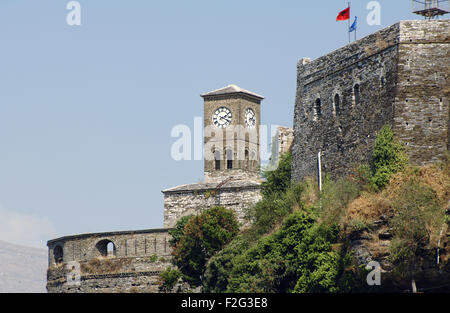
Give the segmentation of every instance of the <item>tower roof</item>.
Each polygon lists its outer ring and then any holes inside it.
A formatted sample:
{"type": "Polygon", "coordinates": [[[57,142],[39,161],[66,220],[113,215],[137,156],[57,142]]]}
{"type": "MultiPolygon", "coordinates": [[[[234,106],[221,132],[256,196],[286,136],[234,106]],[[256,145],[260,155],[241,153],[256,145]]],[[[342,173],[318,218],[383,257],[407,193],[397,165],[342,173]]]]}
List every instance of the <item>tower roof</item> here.
{"type": "Polygon", "coordinates": [[[226,87],[208,92],[201,95],[201,97],[216,96],[222,95],[239,94],[244,94],[257,98],[261,100],[265,98],[264,97],[255,93],[249,91],[239,87],[240,86],[234,85],[228,85],[226,87]]]}

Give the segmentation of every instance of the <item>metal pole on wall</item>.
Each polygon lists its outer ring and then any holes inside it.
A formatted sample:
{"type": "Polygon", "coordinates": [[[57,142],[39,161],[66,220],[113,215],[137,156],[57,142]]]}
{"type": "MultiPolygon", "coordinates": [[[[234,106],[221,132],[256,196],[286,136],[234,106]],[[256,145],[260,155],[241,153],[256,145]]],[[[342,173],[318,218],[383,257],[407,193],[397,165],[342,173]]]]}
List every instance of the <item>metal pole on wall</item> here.
{"type": "Polygon", "coordinates": [[[318,154],[318,176],[319,188],[319,192],[323,191],[322,190],[322,179],[321,162],[321,151],[319,151],[318,154]]]}

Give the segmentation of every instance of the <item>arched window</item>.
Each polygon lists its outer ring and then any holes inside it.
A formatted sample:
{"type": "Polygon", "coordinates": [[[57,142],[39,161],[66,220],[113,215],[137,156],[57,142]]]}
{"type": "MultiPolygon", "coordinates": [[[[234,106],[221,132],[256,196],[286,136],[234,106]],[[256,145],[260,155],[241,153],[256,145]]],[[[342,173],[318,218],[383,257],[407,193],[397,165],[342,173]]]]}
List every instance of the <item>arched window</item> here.
{"type": "Polygon", "coordinates": [[[63,248],[59,245],[55,247],[53,251],[55,263],[58,264],[62,263],[63,261],[63,248]]]}
{"type": "Polygon", "coordinates": [[[354,96],[354,101],[355,105],[358,105],[360,102],[360,86],[359,84],[355,84],[353,92],[354,96]]]}
{"type": "Polygon", "coordinates": [[[339,94],[336,94],[334,98],[334,103],[335,113],[338,117],[341,113],[340,104],[340,98],[339,94]]]}
{"type": "Polygon", "coordinates": [[[215,163],[215,170],[220,170],[221,163],[220,160],[221,162],[220,158],[221,160],[221,155],[219,151],[215,151],[214,153],[215,163]]]}
{"type": "Polygon", "coordinates": [[[317,98],[315,102],[314,119],[316,120],[321,117],[322,113],[321,106],[321,101],[319,97],[318,100],[317,98]]]}
{"type": "Polygon", "coordinates": [[[107,245],[107,256],[114,256],[115,254],[115,246],[113,242],[109,242],[107,245]]]}
{"type": "Polygon", "coordinates": [[[233,167],[233,151],[229,149],[226,151],[227,163],[227,169],[232,169],[233,167]]]}
{"type": "Polygon", "coordinates": [[[101,256],[106,257],[114,257],[116,254],[116,249],[115,245],[112,241],[105,239],[107,240],[103,240],[97,243],[96,247],[101,256]]]}

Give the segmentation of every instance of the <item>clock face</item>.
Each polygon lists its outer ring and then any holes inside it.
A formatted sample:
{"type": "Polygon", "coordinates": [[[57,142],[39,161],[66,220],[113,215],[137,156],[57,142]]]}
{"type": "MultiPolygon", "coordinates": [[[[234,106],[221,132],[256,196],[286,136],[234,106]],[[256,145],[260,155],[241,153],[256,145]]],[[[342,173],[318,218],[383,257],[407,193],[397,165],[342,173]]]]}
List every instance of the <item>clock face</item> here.
{"type": "Polygon", "coordinates": [[[228,126],[231,122],[232,118],[232,114],[230,110],[228,108],[224,107],[220,107],[214,112],[213,117],[213,121],[214,125],[220,128],[224,128],[228,126]]]}
{"type": "Polygon", "coordinates": [[[250,108],[248,108],[245,113],[245,120],[247,127],[251,128],[255,127],[256,123],[256,116],[254,110],[250,108]]]}

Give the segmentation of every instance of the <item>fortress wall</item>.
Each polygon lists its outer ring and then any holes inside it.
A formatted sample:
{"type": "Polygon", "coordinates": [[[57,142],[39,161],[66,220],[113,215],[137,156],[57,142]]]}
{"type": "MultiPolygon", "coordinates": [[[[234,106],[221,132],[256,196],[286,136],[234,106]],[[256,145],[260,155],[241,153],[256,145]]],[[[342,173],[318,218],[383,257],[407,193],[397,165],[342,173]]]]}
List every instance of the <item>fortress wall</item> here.
{"type": "Polygon", "coordinates": [[[399,85],[397,96],[395,100],[395,108],[394,127],[398,136],[407,146],[407,150],[413,163],[419,165],[435,162],[443,159],[446,151],[449,147],[449,102],[450,86],[448,80],[450,72],[450,22],[443,20],[438,20],[427,23],[420,21],[408,21],[401,24],[398,71],[399,85]]]}
{"type": "Polygon", "coordinates": [[[448,86],[444,77],[448,77],[448,30],[449,20],[442,21],[409,21],[401,22],[364,38],[315,60],[301,59],[298,65],[297,94],[294,115],[293,171],[293,180],[317,175],[317,153],[323,151],[322,169],[334,177],[342,176],[349,173],[359,164],[371,162],[371,156],[377,133],[385,123],[392,124],[396,133],[404,143],[413,148],[409,152],[412,162],[421,164],[442,159],[443,153],[448,145],[448,86]],[[415,60],[411,64],[416,72],[405,68],[406,59],[415,60]],[[437,73],[442,79],[438,86],[432,78],[437,73]],[[317,113],[316,99],[320,99],[320,117],[317,113]],[[335,94],[339,95],[339,110],[336,109],[335,94]],[[430,126],[426,122],[430,116],[435,121],[430,126]],[[405,103],[408,97],[409,108],[405,103]],[[357,84],[359,91],[354,90],[357,84]],[[439,104],[441,96],[444,100],[439,104]]]}
{"type": "Polygon", "coordinates": [[[121,292],[143,292],[154,293],[158,292],[159,273],[171,265],[169,259],[159,259],[155,260],[148,258],[128,258],[106,259],[100,259],[80,262],[81,275],[79,284],[73,284],[68,280],[67,275],[71,276],[74,272],[71,269],[72,263],[50,267],[48,271],[48,276],[47,289],[49,293],[98,293],[121,292]]]}
{"type": "Polygon", "coordinates": [[[294,118],[293,169],[293,180],[300,180],[306,177],[317,175],[317,155],[320,150],[323,154],[322,162],[323,170],[327,173],[331,173],[333,177],[344,175],[358,164],[369,161],[376,134],[382,126],[393,119],[393,109],[397,80],[397,63],[398,51],[397,46],[399,25],[397,24],[389,28],[369,36],[314,61],[302,59],[298,65],[298,82],[294,118]],[[321,116],[316,117],[316,100],[320,98],[321,116]],[[355,97],[354,86],[359,84],[359,102],[355,97]],[[339,100],[334,99],[338,94],[339,100]]]}
{"type": "Polygon", "coordinates": [[[216,206],[222,206],[226,208],[234,210],[239,221],[243,224],[245,214],[244,209],[249,208],[257,202],[262,199],[259,185],[245,186],[244,182],[241,187],[227,188],[216,189],[216,188],[197,190],[185,190],[174,192],[165,192],[164,199],[164,227],[174,227],[179,219],[184,216],[197,214],[203,210],[216,206]]]}
{"type": "Polygon", "coordinates": [[[170,265],[171,251],[169,243],[170,237],[167,229],[115,232],[79,235],[60,238],[48,242],[49,252],[49,267],[47,273],[47,288],[49,292],[115,292],[119,291],[126,292],[138,291],[157,292],[158,287],[157,282],[159,273],[170,265]],[[80,274],[80,285],[72,285],[68,280],[67,275],[80,274]],[[114,243],[115,249],[109,253],[106,249],[109,242],[114,243]]]}

